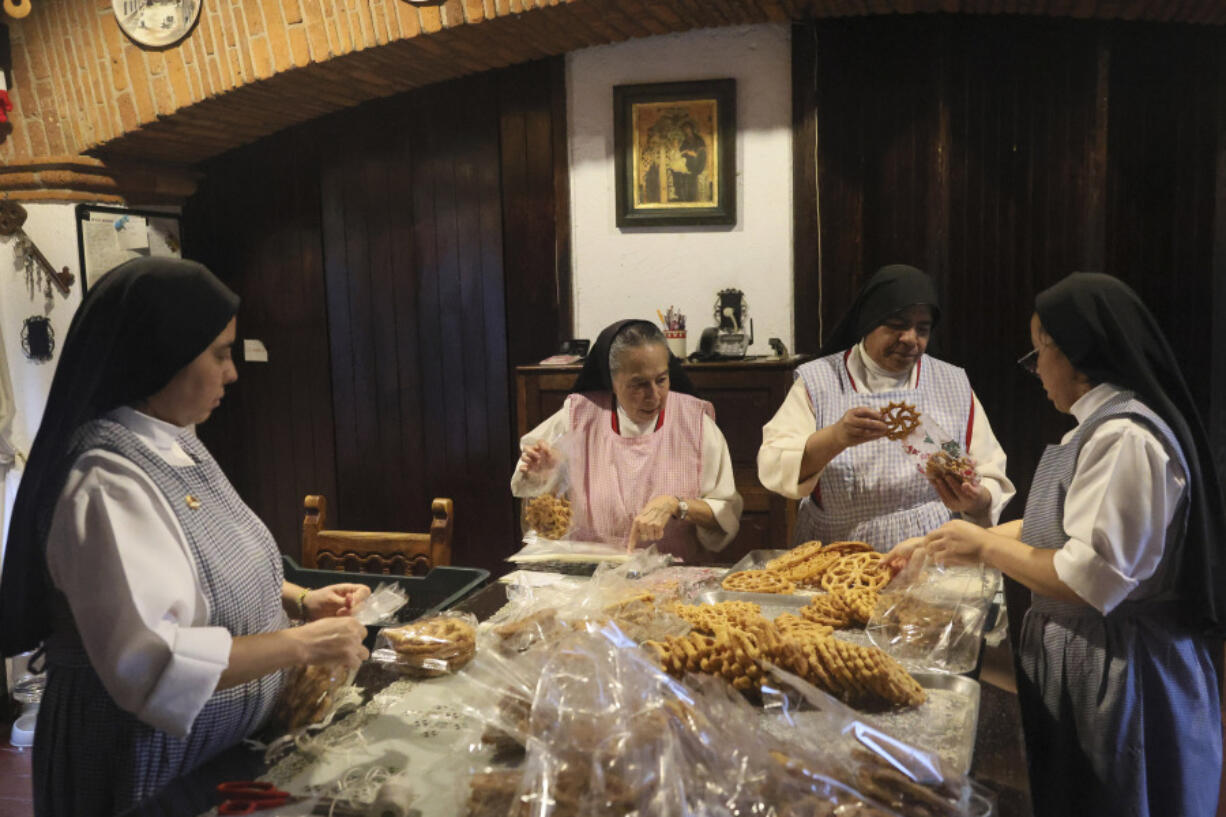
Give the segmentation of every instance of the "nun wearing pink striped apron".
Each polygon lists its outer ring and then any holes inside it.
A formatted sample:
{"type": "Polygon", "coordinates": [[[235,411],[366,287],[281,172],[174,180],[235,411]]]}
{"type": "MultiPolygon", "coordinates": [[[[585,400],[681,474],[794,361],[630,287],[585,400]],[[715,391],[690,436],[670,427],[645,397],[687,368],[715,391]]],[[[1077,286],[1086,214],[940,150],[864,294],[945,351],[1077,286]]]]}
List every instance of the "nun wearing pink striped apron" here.
{"type": "Polygon", "coordinates": [[[715,423],[711,404],[692,395],[693,388],[678,359],[670,354],[661,331],[648,321],[619,321],[601,332],[564,406],[521,440],[522,457],[510,485],[515,496],[535,496],[550,482],[562,457],[552,448],[564,436],[573,523],[567,539],[623,544],[631,548],[652,545],[687,562],[707,562],[738,533],[741,505],[726,441],[715,423]]]}
{"type": "MultiPolygon", "coordinates": [[[[615,428],[616,414],[613,395],[605,391],[569,395],[568,399],[572,423],[572,474],[574,539],[625,542],[640,511],[656,496],[697,497],[701,470],[701,438],[704,414],[714,420],[714,411],[710,403],[683,393],[670,394],[655,432],[634,437],[622,436],[615,428]]],[[[703,552],[693,526],[668,523],[657,543],[657,549],[691,563],[701,560],[703,552]]]]}

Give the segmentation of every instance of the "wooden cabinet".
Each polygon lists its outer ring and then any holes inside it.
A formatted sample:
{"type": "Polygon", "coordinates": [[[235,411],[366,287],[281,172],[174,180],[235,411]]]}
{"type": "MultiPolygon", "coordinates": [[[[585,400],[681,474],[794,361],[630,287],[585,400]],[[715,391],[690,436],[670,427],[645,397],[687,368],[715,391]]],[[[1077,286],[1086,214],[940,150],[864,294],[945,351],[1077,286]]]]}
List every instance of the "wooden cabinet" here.
{"type": "MultiPolygon", "coordinates": [[[[802,355],[788,358],[765,358],[726,362],[686,363],[685,368],[700,396],[714,404],[717,423],[727,439],[734,467],[737,489],[745,501],[739,536],[717,557],[720,562],[734,562],[750,550],[789,547],[796,504],[766,490],[758,481],[756,459],[762,436],[762,427],[777,410],[792,385],[794,368],[808,359],[802,355]]],[[[521,437],[561,407],[579,371],[579,366],[552,366],[530,365],[516,368],[518,432],[521,437]]]]}

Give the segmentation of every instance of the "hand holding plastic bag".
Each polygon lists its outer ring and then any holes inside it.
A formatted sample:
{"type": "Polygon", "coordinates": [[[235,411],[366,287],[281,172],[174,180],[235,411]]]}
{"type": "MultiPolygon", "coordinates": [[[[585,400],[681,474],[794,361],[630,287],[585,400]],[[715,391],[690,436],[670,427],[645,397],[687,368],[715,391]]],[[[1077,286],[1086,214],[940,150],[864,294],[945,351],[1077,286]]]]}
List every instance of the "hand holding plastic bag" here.
{"type": "Polygon", "coordinates": [[[990,605],[999,582],[999,572],[983,566],[947,566],[938,564],[918,549],[903,570],[880,595],[866,630],[873,643],[909,668],[952,673],[970,672],[976,666],[990,605]]]}
{"type": "Polygon", "coordinates": [[[553,439],[538,441],[525,448],[518,467],[524,475],[523,489],[525,493],[521,507],[521,528],[526,538],[531,534],[543,539],[558,540],[566,538],[572,527],[570,491],[569,454],[571,435],[567,433],[553,439]]]}
{"type": "MultiPolygon", "coordinates": [[[[326,724],[331,720],[341,699],[341,690],[352,684],[357,669],[340,664],[330,665],[308,665],[296,667],[288,671],[286,682],[276,705],[271,722],[277,732],[292,732],[316,724],[326,724]]],[[[408,595],[400,586],[392,583],[384,583],[354,609],[353,618],[366,627],[392,615],[408,602],[408,595]]]]}

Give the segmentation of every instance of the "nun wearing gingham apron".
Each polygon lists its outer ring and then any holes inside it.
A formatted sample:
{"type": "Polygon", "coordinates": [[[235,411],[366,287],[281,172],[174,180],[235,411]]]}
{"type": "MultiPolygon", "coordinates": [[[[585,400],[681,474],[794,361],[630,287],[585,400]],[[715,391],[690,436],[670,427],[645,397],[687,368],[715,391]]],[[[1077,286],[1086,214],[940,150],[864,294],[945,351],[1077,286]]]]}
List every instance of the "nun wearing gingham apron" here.
{"type": "Polygon", "coordinates": [[[981,525],[994,524],[1016,491],[1005,473],[1006,457],[963,370],[925,354],[930,333],[941,317],[935,282],[921,270],[905,265],[889,265],[875,272],[814,360],[797,368],[793,387],[772,419],[765,425],[758,460],[759,479],[765,487],[788,498],[801,499],[792,545],[810,541],[863,540],[881,552],[908,538],[922,536],[959,514],[981,525]],[[888,439],[880,411],[892,402],[904,402],[936,420],[942,428],[959,440],[978,467],[980,486],[963,485],[950,477],[931,481],[916,466],[899,443],[888,439]]]}
{"type": "Polygon", "coordinates": [[[1220,485],[1205,432],[1172,350],[1145,305],[1127,285],[1105,274],[1075,273],[1038,295],[1030,329],[1034,350],[1021,361],[1038,376],[1056,409],[1074,415],[1078,426],[1045,451],[1034,476],[1023,520],[986,531],[954,521],[926,537],[924,545],[937,560],[988,563],[1032,589],[1033,602],[1024,619],[1018,659],[1019,687],[1035,814],[1208,817],[1216,813],[1222,756],[1218,682],[1213,659],[1226,605],[1226,531],[1220,485]]]}
{"type": "Polygon", "coordinates": [[[346,613],[370,591],[350,583],[309,591],[284,581],[279,552],[267,529],[238,496],[191,428],[208,417],[237,376],[230,352],[235,340],[238,297],[201,265],[177,259],[141,258],[122,264],[99,279],[74,315],[15,504],[0,591],[0,647],[7,656],[42,646],[48,681],[37,718],[33,762],[33,806],[38,817],[106,817],[126,810],[261,727],[282,685],[282,670],[295,664],[334,662],[355,666],[364,656],[364,628],[346,613]],[[288,630],[288,612],[312,622],[288,630]]]}

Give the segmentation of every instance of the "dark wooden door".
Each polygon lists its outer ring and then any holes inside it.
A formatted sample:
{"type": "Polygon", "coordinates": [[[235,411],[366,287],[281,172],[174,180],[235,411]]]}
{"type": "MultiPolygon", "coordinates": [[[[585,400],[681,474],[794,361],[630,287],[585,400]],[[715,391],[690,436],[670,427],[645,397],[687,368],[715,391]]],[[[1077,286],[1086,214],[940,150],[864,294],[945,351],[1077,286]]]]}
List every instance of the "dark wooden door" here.
{"type": "Polygon", "coordinates": [[[1226,216],[1221,205],[1226,184],[1226,105],[1222,89],[1226,33],[1206,27],[1005,17],[919,16],[824,21],[795,29],[796,207],[796,326],[798,351],[812,351],[848,305],[859,286],[882,263],[907,262],[930,271],[943,289],[943,314],[931,348],[935,354],[964,367],[1008,456],[1008,473],[1020,490],[1005,518],[1019,517],[1043,445],[1057,441],[1073,421],[1053,408],[1037,383],[1012,363],[1030,348],[1028,325],[1036,293],[1074,271],[1102,271],[1118,276],[1139,292],[1167,333],[1201,408],[1223,441],[1226,413],[1210,411],[1210,394],[1226,395],[1225,356],[1214,348],[1214,300],[1224,298],[1215,267],[1226,270],[1226,216]]]}
{"type": "Polygon", "coordinates": [[[1220,31],[1188,26],[941,15],[827,20],[797,27],[794,39],[797,138],[796,325],[798,351],[813,351],[850,303],[858,287],[882,264],[908,262],[929,271],[941,285],[943,313],[930,350],[965,368],[1009,457],[1009,473],[1021,491],[1006,515],[1018,516],[1043,444],[1056,441],[1073,422],[1053,409],[1037,383],[1012,364],[1029,347],[1028,322],[1037,292],[1075,270],[1110,272],[1125,280],[1147,300],[1192,377],[1193,390],[1207,413],[1212,359],[1214,230],[1222,113],[1220,82],[1226,38],[1220,31]]]}
{"type": "Polygon", "coordinates": [[[488,76],[464,82],[466,105],[455,105],[455,87],[444,86],[417,94],[409,105],[396,101],[371,106],[365,127],[355,127],[352,116],[333,124],[334,149],[324,151],[320,173],[325,277],[327,285],[339,514],[347,528],[414,530],[433,496],[447,496],[455,501],[457,543],[453,559],[460,565],[486,561],[478,543],[499,541],[512,510],[505,484],[513,463],[506,443],[510,434],[499,170],[498,108],[495,82],[488,76]]]}
{"type": "Polygon", "coordinates": [[[200,433],[248,502],[268,524],[285,553],[298,554],[304,495],[323,492],[329,499],[330,526],[354,530],[427,530],[431,497],[446,496],[455,501],[454,563],[498,570],[518,541],[508,482],[516,455],[509,355],[544,357],[569,330],[569,286],[557,224],[566,224],[565,165],[557,160],[565,140],[560,59],[470,77],[366,105],[286,131],[213,161],[185,213],[186,253],[207,262],[244,297],[238,321],[240,338],[261,339],[269,349],[269,363],[244,362],[229,398],[200,433]],[[514,237],[508,237],[503,214],[513,214],[514,237]]]}

